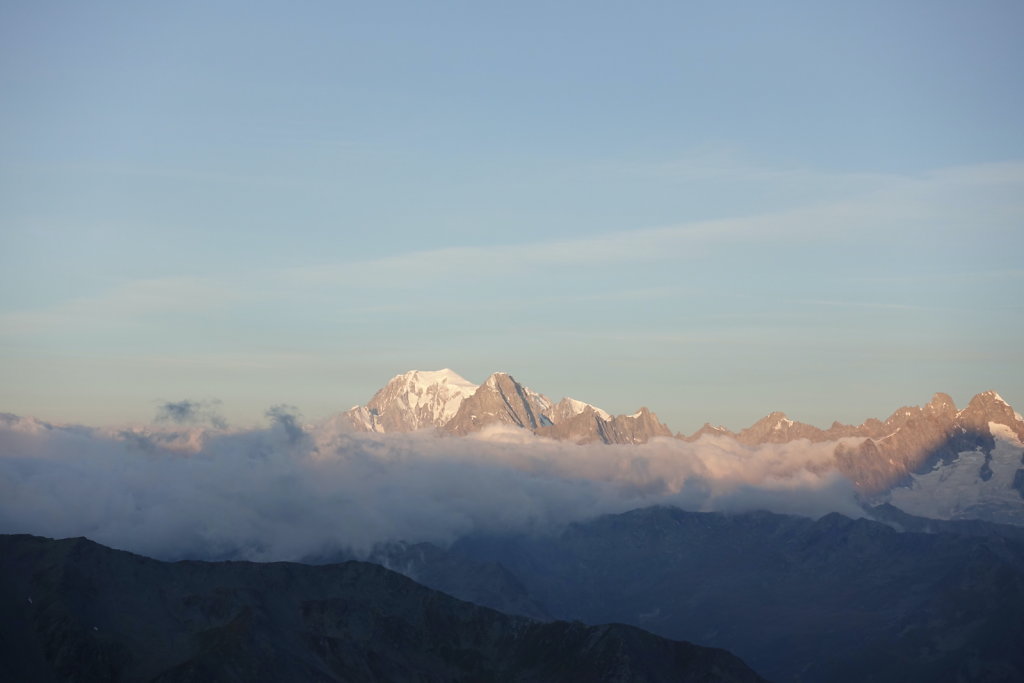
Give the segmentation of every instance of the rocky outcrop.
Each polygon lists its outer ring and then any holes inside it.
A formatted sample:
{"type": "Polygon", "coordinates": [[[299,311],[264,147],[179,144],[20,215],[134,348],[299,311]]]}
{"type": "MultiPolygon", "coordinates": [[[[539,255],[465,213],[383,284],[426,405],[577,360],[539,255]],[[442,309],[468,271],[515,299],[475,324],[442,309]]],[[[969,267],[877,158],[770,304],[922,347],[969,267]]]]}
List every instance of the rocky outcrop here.
{"type": "Polygon", "coordinates": [[[569,398],[553,404],[550,399],[527,388],[506,373],[495,373],[469,398],[463,402],[454,418],[442,428],[446,431],[458,435],[464,435],[496,423],[508,424],[532,431],[542,436],[581,444],[590,443],[622,444],[643,443],[656,436],[672,436],[671,431],[646,407],[632,415],[613,416],[591,405],[569,398]]]}
{"type": "Polygon", "coordinates": [[[700,429],[688,436],[681,433],[675,435],[677,439],[689,442],[694,442],[705,436],[722,437],[731,437],[735,438],[735,436],[731,431],[724,427],[719,425],[715,425],[705,422],[700,429]]]}
{"type": "Polygon", "coordinates": [[[588,405],[583,411],[563,417],[552,424],[536,430],[539,435],[555,439],[574,442],[578,444],[595,443],[612,443],[608,430],[608,420],[588,405]]]}
{"type": "Polygon", "coordinates": [[[660,422],[655,414],[645,407],[641,407],[639,411],[631,415],[617,415],[608,422],[608,443],[630,444],[647,442],[652,437],[671,437],[672,433],[667,426],[660,422]]]}
{"type": "Polygon", "coordinates": [[[546,397],[522,386],[508,373],[494,373],[469,397],[463,401],[454,417],[443,426],[444,430],[457,435],[463,435],[476,431],[489,424],[499,423],[513,425],[524,429],[535,430],[541,427],[553,424],[548,414],[552,407],[552,402],[546,397]]]}
{"type": "Polygon", "coordinates": [[[1024,421],[1005,400],[994,391],[986,391],[973,397],[966,408],[957,415],[958,426],[969,432],[991,435],[989,428],[989,422],[1008,426],[1016,435],[1019,440],[1024,441],[1024,421]]]}
{"type": "Polygon", "coordinates": [[[606,412],[588,403],[574,399],[567,396],[552,407],[549,414],[553,422],[557,424],[567,421],[589,409],[589,410],[602,419],[607,420],[612,417],[606,412]]]}
{"type": "Polygon", "coordinates": [[[764,443],[783,443],[802,438],[806,438],[815,441],[824,440],[823,431],[812,426],[790,420],[783,412],[773,412],[737,434],[735,439],[747,445],[756,445],[764,443]]]}
{"type": "Polygon", "coordinates": [[[598,411],[591,406],[586,406],[583,411],[567,419],[537,430],[538,435],[580,443],[632,444],[645,443],[655,437],[672,437],[670,429],[658,420],[656,415],[644,407],[632,415],[618,415],[613,417],[598,411]]]}

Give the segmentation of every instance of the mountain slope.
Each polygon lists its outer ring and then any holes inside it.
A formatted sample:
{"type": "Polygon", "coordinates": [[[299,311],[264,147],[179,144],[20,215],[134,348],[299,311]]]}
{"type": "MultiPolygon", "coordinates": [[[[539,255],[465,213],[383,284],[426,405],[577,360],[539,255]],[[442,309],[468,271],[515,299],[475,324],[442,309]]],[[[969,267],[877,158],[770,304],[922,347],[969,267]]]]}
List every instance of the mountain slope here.
{"type": "Polygon", "coordinates": [[[506,615],[451,598],[376,565],[357,562],[317,567],[287,563],[203,562],[163,563],[104,547],[81,538],[56,541],[26,536],[0,536],[0,675],[4,680],[73,681],[537,681],[587,680],[602,681],[757,681],[762,680],[727,652],[666,640],[624,625],[590,627],[563,622],[543,623],[506,615]]]}
{"type": "Polygon", "coordinates": [[[550,399],[523,386],[506,373],[494,373],[469,397],[463,402],[451,420],[444,425],[444,430],[457,435],[464,435],[478,430],[487,425],[496,423],[513,425],[524,429],[535,430],[540,427],[552,424],[549,414],[553,405],[550,399]]]}
{"type": "Polygon", "coordinates": [[[775,681],[1024,680],[1024,548],[1024,544],[994,534],[984,538],[947,534],[899,533],[885,524],[830,515],[817,520],[764,513],[726,514],[686,512],[670,508],[649,508],[573,525],[556,538],[480,536],[459,541],[452,550],[480,561],[497,562],[508,568],[553,616],[592,623],[614,621],[633,624],[663,635],[728,648],[775,681]]]}
{"type": "Polygon", "coordinates": [[[336,424],[343,424],[359,431],[388,432],[403,432],[442,426],[454,416],[462,402],[476,391],[476,386],[450,369],[445,368],[437,371],[411,371],[395,376],[371,398],[365,406],[356,406],[334,418],[336,424]]]}
{"type": "Polygon", "coordinates": [[[643,443],[656,436],[672,436],[670,431],[647,407],[630,416],[612,416],[595,406],[570,398],[554,403],[547,397],[521,384],[507,373],[494,373],[478,387],[448,369],[436,371],[411,371],[394,377],[365,406],[356,406],[325,421],[319,428],[327,435],[352,431],[391,433],[431,428],[459,436],[477,432],[490,425],[508,425],[531,431],[545,437],[579,443],[643,443]]]}
{"type": "Polygon", "coordinates": [[[707,424],[691,436],[681,436],[692,443],[703,438],[730,438],[747,446],[788,443],[802,438],[815,443],[835,441],[835,468],[850,479],[864,497],[880,502],[889,501],[915,514],[946,518],[973,517],[1024,525],[1024,420],[994,390],[975,395],[966,408],[958,411],[950,395],[938,393],[924,406],[901,406],[884,421],[872,418],[855,427],[835,422],[827,431],[789,419],[784,413],[774,412],[737,433],[707,424]]]}
{"type": "Polygon", "coordinates": [[[978,519],[1024,526],[1024,444],[1009,426],[990,421],[985,427],[985,432],[975,432],[986,443],[975,450],[964,450],[953,457],[936,461],[930,470],[912,473],[908,485],[892,488],[884,498],[890,503],[911,514],[939,519],[978,519]]]}

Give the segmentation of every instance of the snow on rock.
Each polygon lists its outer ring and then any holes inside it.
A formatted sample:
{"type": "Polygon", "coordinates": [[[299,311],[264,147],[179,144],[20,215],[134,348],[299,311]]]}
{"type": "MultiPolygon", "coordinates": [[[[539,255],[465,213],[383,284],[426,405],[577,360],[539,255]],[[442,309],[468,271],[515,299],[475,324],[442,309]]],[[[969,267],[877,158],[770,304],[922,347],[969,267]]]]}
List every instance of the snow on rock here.
{"type": "Polygon", "coordinates": [[[477,390],[477,386],[448,368],[434,371],[413,370],[395,376],[363,406],[356,406],[327,420],[324,425],[335,431],[404,432],[443,426],[456,414],[463,401],[477,390]]]}
{"type": "Polygon", "coordinates": [[[578,415],[588,408],[592,409],[598,416],[605,420],[610,420],[611,416],[605,411],[592,405],[567,396],[564,401],[571,415],[578,415]]]}
{"type": "Polygon", "coordinates": [[[910,514],[941,519],[979,519],[1020,525],[1024,523],[1024,499],[1021,492],[1014,486],[1024,455],[1024,444],[1009,426],[989,421],[988,426],[994,440],[994,447],[989,454],[981,450],[960,452],[956,460],[948,464],[939,463],[931,472],[913,475],[909,486],[895,488],[890,492],[888,502],[910,514]]]}

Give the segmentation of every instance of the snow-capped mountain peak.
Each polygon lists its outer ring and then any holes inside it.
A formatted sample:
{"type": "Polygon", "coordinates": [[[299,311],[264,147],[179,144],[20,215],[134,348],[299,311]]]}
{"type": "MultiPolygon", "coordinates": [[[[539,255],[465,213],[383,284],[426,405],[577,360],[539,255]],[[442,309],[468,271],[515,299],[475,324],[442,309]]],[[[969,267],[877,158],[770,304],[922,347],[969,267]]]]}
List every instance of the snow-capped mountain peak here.
{"type": "Polygon", "coordinates": [[[611,416],[605,411],[593,405],[567,396],[563,401],[567,408],[570,415],[576,415],[582,413],[588,408],[592,409],[600,417],[605,420],[610,420],[611,416]]]}
{"type": "Polygon", "coordinates": [[[448,368],[434,371],[414,370],[394,376],[365,406],[356,406],[332,420],[336,422],[339,418],[351,428],[361,431],[386,432],[402,432],[442,426],[456,414],[463,401],[477,390],[477,386],[448,368]]]}
{"type": "Polygon", "coordinates": [[[426,407],[432,424],[445,421],[455,415],[462,400],[476,391],[477,386],[450,369],[446,368],[438,371],[427,371],[415,370],[395,376],[370,402],[369,407],[384,408],[387,402],[397,402],[414,412],[420,412],[421,406],[426,407]],[[374,400],[379,396],[379,406],[374,406],[374,400]]]}

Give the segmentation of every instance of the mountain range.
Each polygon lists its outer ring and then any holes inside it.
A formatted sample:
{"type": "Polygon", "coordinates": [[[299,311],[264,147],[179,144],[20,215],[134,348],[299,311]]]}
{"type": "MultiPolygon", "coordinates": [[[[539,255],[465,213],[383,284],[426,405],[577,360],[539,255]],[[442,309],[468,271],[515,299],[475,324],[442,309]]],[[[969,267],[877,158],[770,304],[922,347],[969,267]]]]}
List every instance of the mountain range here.
{"type": "Polygon", "coordinates": [[[317,681],[417,681],[421,682],[500,681],[531,683],[583,680],[618,682],[718,681],[752,683],[763,680],[729,652],[665,639],[627,625],[586,626],[577,622],[543,622],[503,614],[432,591],[399,574],[362,561],[320,567],[292,563],[194,562],[165,563],[98,545],[81,537],[59,541],[17,534],[0,537],[0,680],[37,682],[174,681],[317,681]]]}
{"type": "Polygon", "coordinates": [[[108,536],[135,550],[147,543],[154,553],[209,530],[228,531],[165,558],[250,559],[249,551],[286,547],[305,563],[159,562],[72,538],[57,542],[29,536],[0,537],[0,680],[759,680],[744,664],[775,681],[1015,681],[1024,678],[1024,419],[994,391],[975,395],[962,410],[945,393],[922,406],[901,407],[886,418],[822,429],[774,413],[737,432],[706,424],[692,435],[674,434],[644,407],[632,415],[614,415],[571,397],[556,401],[496,372],[479,386],[449,370],[398,375],[365,404],[302,427],[293,415],[277,410],[268,429],[235,431],[194,426],[157,430],[95,430],[0,414],[0,521],[17,532],[52,518],[73,524],[76,535],[126,527],[130,533],[108,536]],[[773,476],[784,483],[769,499],[797,498],[810,492],[851,502],[836,512],[806,517],[759,510],[762,492],[739,506],[706,509],[687,494],[735,476],[705,463],[755,470],[774,458],[780,465],[738,482],[754,487],[773,476]],[[572,503],[574,496],[596,490],[641,503],[609,509],[582,506],[557,524],[506,523],[572,503]],[[350,545],[370,525],[386,530],[366,538],[380,542],[350,545]],[[437,519],[447,531],[439,536],[416,535],[437,519]],[[665,482],[677,474],[684,489],[665,489],[665,482]]]}
{"type": "Polygon", "coordinates": [[[656,436],[671,436],[671,431],[645,407],[630,415],[613,416],[590,404],[568,397],[557,402],[521,384],[507,373],[495,372],[477,387],[450,369],[436,371],[412,371],[395,376],[363,406],[356,406],[329,419],[325,426],[341,431],[347,430],[386,433],[432,428],[455,435],[466,435],[494,425],[508,425],[532,431],[542,436],[579,443],[643,443],[656,436]]]}
{"type": "Polygon", "coordinates": [[[431,429],[456,436],[477,433],[496,426],[509,426],[527,430],[540,436],[574,443],[641,444],[660,437],[692,441],[724,439],[749,447],[800,441],[831,444],[832,461],[816,467],[836,469],[850,480],[867,503],[889,502],[913,514],[944,519],[973,518],[1024,525],[1024,418],[993,390],[977,394],[960,410],[948,394],[937,392],[925,406],[901,406],[884,420],[871,418],[856,426],[834,422],[827,430],[793,420],[781,412],[773,412],[738,433],[707,423],[691,435],[674,434],[645,406],[632,415],[612,415],[593,405],[568,397],[557,402],[523,385],[507,373],[494,373],[478,387],[448,368],[437,372],[411,371],[392,378],[365,406],[356,406],[325,421],[321,428],[331,431],[357,431],[389,433],[431,429]]]}
{"type": "MultiPolygon", "coordinates": [[[[887,509],[878,514],[887,521],[847,518],[834,512],[817,520],[764,512],[733,514],[691,512],[668,507],[652,507],[575,523],[556,536],[478,535],[464,537],[443,551],[444,565],[501,566],[511,576],[502,579],[507,600],[497,605],[514,612],[517,605],[538,605],[554,618],[631,624],[664,636],[729,649],[770,680],[800,682],[1019,681],[1024,673],[1024,547],[1019,528],[983,523],[939,522],[925,534],[905,527],[924,528],[930,522],[887,509]]],[[[436,556],[419,548],[391,548],[389,562],[426,582],[437,581],[436,556]]],[[[443,590],[457,591],[460,586],[448,584],[443,590]]]]}

